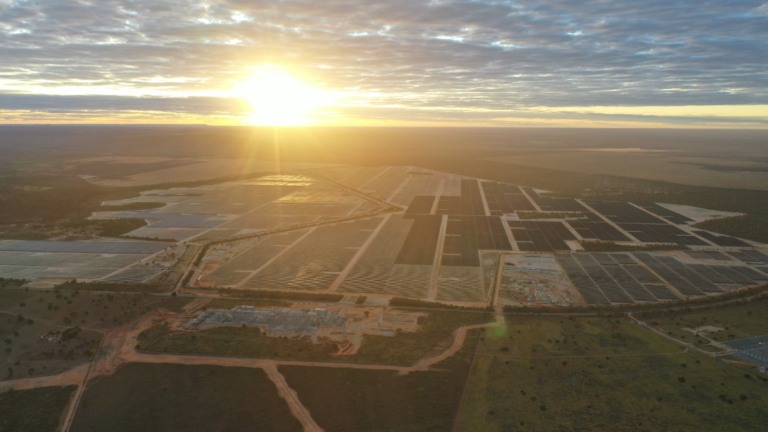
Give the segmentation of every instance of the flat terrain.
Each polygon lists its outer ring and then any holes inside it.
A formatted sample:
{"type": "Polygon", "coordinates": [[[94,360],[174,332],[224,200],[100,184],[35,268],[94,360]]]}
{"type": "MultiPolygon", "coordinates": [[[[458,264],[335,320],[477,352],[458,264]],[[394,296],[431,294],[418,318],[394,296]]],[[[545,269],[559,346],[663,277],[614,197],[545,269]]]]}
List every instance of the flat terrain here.
{"type": "Polygon", "coordinates": [[[49,432],[56,430],[58,424],[63,411],[75,386],[66,387],[49,387],[0,393],[0,431],[49,432]]]}
{"type": "Polygon", "coordinates": [[[600,174],[652,180],[658,180],[689,185],[702,186],[768,190],[768,168],[757,148],[752,153],[741,157],[723,154],[715,154],[701,157],[699,152],[692,149],[660,150],[625,147],[590,148],[586,147],[573,149],[567,145],[562,148],[501,158],[502,161],[529,166],[591,174],[600,174]]]}
{"type": "Polygon", "coordinates": [[[766,418],[764,408],[768,398],[768,378],[751,370],[722,363],[667,340],[638,326],[625,318],[581,318],[509,316],[509,328],[502,332],[490,330],[479,343],[459,417],[458,430],[475,431],[554,430],[626,431],[645,430],[757,431],[763,429],[766,418]]]}
{"type": "Polygon", "coordinates": [[[0,340],[2,344],[0,355],[1,374],[3,379],[16,379],[57,374],[71,368],[89,362],[95,353],[104,332],[131,321],[153,309],[163,307],[176,308],[188,300],[152,297],[138,294],[126,295],[103,293],[78,292],[66,290],[43,290],[1,289],[0,294],[0,340]]]}
{"type": "Polygon", "coordinates": [[[226,368],[209,366],[152,365],[136,363],[127,365],[114,374],[91,384],[83,396],[71,431],[208,431],[215,430],[238,431],[268,430],[295,431],[302,430],[298,421],[293,418],[285,401],[279,398],[275,387],[261,369],[226,368]]]}
{"type": "Polygon", "coordinates": [[[327,431],[410,431],[445,431],[451,429],[454,414],[458,406],[471,358],[471,353],[477,338],[477,332],[468,338],[462,350],[447,360],[437,364],[434,371],[416,372],[404,376],[385,371],[372,371],[348,369],[312,368],[297,366],[285,366],[279,367],[288,382],[297,392],[299,397],[321,427],[327,431]]]}
{"type": "Polygon", "coordinates": [[[138,337],[139,347],[143,352],[162,354],[193,354],[235,357],[266,358],[288,360],[381,364],[410,366],[420,359],[445,349],[452,343],[454,329],[462,326],[491,323],[491,313],[476,311],[451,311],[432,310],[423,312],[424,316],[418,318],[419,329],[412,333],[403,332],[394,336],[364,335],[361,347],[356,354],[348,356],[336,356],[337,347],[327,344],[312,344],[308,337],[286,339],[265,336],[258,328],[221,327],[192,332],[169,333],[167,328],[161,326],[150,328],[138,337]]]}

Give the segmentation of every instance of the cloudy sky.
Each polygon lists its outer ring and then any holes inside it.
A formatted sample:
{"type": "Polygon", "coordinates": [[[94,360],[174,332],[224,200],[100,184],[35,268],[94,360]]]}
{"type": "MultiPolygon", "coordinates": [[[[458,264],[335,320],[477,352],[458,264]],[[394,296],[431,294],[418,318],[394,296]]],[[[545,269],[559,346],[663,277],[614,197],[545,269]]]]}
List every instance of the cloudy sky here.
{"type": "MultiPolygon", "coordinates": [[[[0,123],[178,123],[239,124],[258,123],[252,112],[258,99],[270,100],[252,81],[264,70],[274,71],[324,97],[305,117],[317,124],[346,125],[629,126],[768,127],[768,3],[764,0],[596,0],[592,1],[516,0],[433,1],[399,0],[266,1],[252,0],[189,1],[180,0],[0,0],[0,123]]],[[[292,92],[268,83],[297,103],[310,97],[292,92]]]]}

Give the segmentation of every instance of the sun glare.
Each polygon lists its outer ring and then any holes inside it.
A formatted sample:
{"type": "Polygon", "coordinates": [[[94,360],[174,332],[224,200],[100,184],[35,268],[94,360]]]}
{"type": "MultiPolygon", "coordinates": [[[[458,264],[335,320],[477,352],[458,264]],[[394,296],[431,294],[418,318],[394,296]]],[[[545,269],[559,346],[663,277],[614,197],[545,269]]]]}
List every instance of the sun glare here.
{"type": "Polygon", "coordinates": [[[257,68],[251,76],[235,87],[236,96],[245,99],[253,110],[249,119],[250,123],[258,125],[286,126],[307,125],[317,121],[312,116],[320,108],[330,103],[330,97],[328,93],[318,88],[311,86],[282,68],[271,66],[257,68]]]}

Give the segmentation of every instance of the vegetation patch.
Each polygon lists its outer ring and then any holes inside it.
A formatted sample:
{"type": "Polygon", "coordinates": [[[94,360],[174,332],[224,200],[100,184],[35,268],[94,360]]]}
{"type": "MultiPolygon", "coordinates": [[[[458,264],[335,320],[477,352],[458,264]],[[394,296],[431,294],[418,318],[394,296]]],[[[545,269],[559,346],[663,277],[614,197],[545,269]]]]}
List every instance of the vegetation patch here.
{"type": "Polygon", "coordinates": [[[15,390],[0,393],[0,431],[49,432],[57,430],[61,417],[75,386],[65,387],[48,387],[21,391],[15,390]]]}
{"type": "Polygon", "coordinates": [[[748,214],[746,215],[709,220],[695,224],[694,227],[723,234],[751,240],[763,243],[768,243],[768,222],[767,224],[768,214],[748,214]]]}
{"type": "Polygon", "coordinates": [[[349,360],[357,362],[409,365],[428,355],[441,352],[450,346],[453,341],[453,332],[460,326],[488,323],[492,320],[491,313],[483,311],[457,311],[436,310],[427,312],[418,319],[419,330],[412,333],[400,333],[392,337],[365,334],[362,345],[356,355],[352,356],[349,360]]]}
{"type": "Polygon", "coordinates": [[[484,323],[491,321],[490,312],[431,311],[419,318],[419,330],[413,333],[405,332],[391,336],[365,335],[360,349],[356,354],[342,357],[333,356],[337,351],[336,347],[328,344],[313,344],[308,337],[267,337],[259,328],[243,327],[217,327],[204,330],[172,333],[164,326],[153,327],[140,334],[138,348],[143,351],[156,353],[194,354],[238,357],[271,358],[291,360],[388,364],[397,365],[411,365],[423,357],[441,352],[452,344],[454,330],[460,326],[484,323]]]}
{"type": "Polygon", "coordinates": [[[14,379],[57,374],[90,360],[101,338],[101,333],[134,320],[144,314],[158,308],[178,310],[189,300],[181,298],[161,297],[136,294],[96,293],[81,291],[51,290],[2,289],[0,295],[0,379],[14,379]]]}
{"type": "Polygon", "coordinates": [[[102,282],[80,282],[72,280],[59,284],[54,288],[65,290],[100,291],[122,292],[131,293],[154,293],[161,292],[161,287],[157,285],[151,284],[114,283],[102,282]]]}
{"type": "Polygon", "coordinates": [[[719,363],[714,359],[687,349],[641,327],[624,318],[527,317],[519,316],[504,330],[489,330],[479,344],[459,418],[459,430],[507,431],[550,430],[628,431],[643,430],[758,431],[764,428],[765,404],[768,400],[768,379],[757,379],[752,370],[719,363]]]}
{"type": "Polygon", "coordinates": [[[332,354],[337,351],[334,346],[323,344],[312,344],[308,337],[295,338],[281,337],[269,337],[263,334],[260,329],[248,327],[219,327],[193,332],[169,333],[162,326],[150,328],[139,335],[139,350],[155,353],[192,354],[222,356],[304,360],[309,361],[329,361],[333,359],[332,354]]]}
{"type": "Polygon", "coordinates": [[[161,202],[130,202],[120,205],[101,205],[98,211],[127,211],[146,210],[160,208],[165,206],[168,204],[161,202]]]}
{"type": "Polygon", "coordinates": [[[344,297],[343,294],[321,293],[311,293],[284,291],[248,290],[238,290],[227,288],[218,289],[220,294],[228,297],[234,297],[250,299],[274,299],[287,300],[306,301],[329,302],[338,302],[344,297]]]}
{"type": "Polygon", "coordinates": [[[4,278],[0,278],[0,288],[9,288],[20,287],[24,285],[24,284],[28,281],[24,279],[4,278]]]}
{"type": "Polygon", "coordinates": [[[692,332],[685,329],[708,328],[701,334],[715,341],[724,341],[768,334],[768,316],[765,312],[768,308],[768,298],[747,303],[724,306],[719,308],[691,311],[664,311],[652,312],[636,315],[641,319],[675,337],[682,340],[699,344],[710,344],[707,340],[697,336],[692,332]]]}

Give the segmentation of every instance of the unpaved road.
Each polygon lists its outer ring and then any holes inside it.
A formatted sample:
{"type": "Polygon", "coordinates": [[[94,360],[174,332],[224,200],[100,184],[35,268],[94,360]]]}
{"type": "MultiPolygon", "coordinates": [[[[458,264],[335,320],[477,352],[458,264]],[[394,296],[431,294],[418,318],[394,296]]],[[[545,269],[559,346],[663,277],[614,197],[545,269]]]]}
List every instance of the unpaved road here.
{"type": "Polygon", "coordinates": [[[301,403],[295,390],[290,387],[282,374],[278,371],[277,367],[274,365],[264,366],[263,369],[269,378],[275,385],[279,394],[287,403],[292,413],[300,422],[306,432],[323,432],[323,429],[315,422],[310,413],[301,403]]]}
{"type": "MultiPolygon", "coordinates": [[[[97,354],[92,363],[82,365],[61,374],[45,377],[29,378],[0,382],[0,391],[15,389],[20,390],[53,386],[78,385],[77,396],[83,393],[85,384],[93,378],[114,373],[121,365],[132,362],[158,364],[209,365],[215,366],[261,368],[275,385],[279,394],[286,402],[294,415],[308,432],[319,432],[323,431],[300,401],[296,392],[289,386],[284,377],[278,370],[278,366],[292,366],[338,368],[390,371],[403,375],[418,371],[427,371],[432,366],[452,356],[462,348],[469,330],[488,327],[497,324],[491,323],[460,327],[454,331],[452,344],[448,349],[434,356],[421,359],[411,366],[402,366],[375,364],[363,364],[332,362],[316,362],[194,355],[154,354],[139,353],[135,350],[139,333],[151,327],[172,319],[176,316],[168,313],[152,312],[131,323],[112,330],[105,334],[97,354]]],[[[62,430],[67,431],[78,408],[79,397],[75,397],[68,406],[62,430]]]]}

